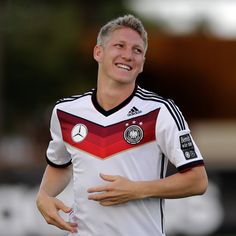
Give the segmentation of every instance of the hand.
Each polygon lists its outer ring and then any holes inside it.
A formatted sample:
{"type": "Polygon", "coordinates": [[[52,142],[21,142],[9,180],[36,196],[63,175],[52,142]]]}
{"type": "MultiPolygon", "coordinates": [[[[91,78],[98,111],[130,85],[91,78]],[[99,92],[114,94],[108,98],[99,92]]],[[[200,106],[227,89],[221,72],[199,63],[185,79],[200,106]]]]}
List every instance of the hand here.
{"type": "Polygon", "coordinates": [[[77,225],[76,223],[66,222],[58,213],[59,209],[66,213],[71,213],[72,209],[64,205],[64,203],[56,198],[51,197],[42,194],[37,197],[37,206],[39,210],[45,219],[48,224],[53,225],[63,230],[66,230],[72,233],[78,232],[77,231],[77,225]]]}
{"type": "Polygon", "coordinates": [[[108,175],[100,174],[100,177],[104,180],[109,182],[109,184],[102,186],[100,186],[92,187],[88,189],[88,193],[93,193],[88,196],[89,201],[90,200],[99,201],[100,204],[104,206],[109,206],[123,203],[127,202],[131,200],[138,199],[139,197],[138,193],[137,188],[138,183],[130,180],[126,178],[120,176],[108,175]]]}

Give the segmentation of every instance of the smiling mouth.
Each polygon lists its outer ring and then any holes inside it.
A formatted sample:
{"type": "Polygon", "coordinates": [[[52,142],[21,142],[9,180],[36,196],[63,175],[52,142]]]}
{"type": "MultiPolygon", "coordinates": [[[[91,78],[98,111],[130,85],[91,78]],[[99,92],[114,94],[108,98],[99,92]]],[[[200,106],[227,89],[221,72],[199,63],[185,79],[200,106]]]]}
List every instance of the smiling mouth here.
{"type": "Polygon", "coordinates": [[[117,63],[115,64],[118,68],[123,69],[127,71],[131,71],[132,69],[132,67],[131,66],[120,63],[117,63]]]}

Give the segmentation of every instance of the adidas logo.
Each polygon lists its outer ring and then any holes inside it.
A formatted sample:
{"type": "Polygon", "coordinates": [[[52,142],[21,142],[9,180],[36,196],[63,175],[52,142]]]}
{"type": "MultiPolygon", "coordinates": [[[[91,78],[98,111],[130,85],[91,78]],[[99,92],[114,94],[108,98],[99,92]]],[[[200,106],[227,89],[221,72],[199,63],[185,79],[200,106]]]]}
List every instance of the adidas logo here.
{"type": "Polygon", "coordinates": [[[136,108],[134,105],[128,113],[127,116],[130,116],[135,115],[143,112],[137,108],[136,108]]]}

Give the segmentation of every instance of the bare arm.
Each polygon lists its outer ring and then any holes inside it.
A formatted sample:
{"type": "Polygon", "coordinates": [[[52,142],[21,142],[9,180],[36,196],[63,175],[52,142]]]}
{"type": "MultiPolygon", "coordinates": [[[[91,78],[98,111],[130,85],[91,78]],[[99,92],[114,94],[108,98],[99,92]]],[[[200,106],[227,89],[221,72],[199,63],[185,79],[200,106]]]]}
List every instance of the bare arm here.
{"type": "Polygon", "coordinates": [[[178,198],[187,197],[195,195],[199,195],[203,194],[206,190],[208,183],[206,172],[204,166],[199,166],[182,173],[177,173],[166,178],[161,179],[157,181],[143,182],[140,183],[140,190],[142,187],[142,197],[148,197],[171,198],[178,198]]]}
{"type": "Polygon", "coordinates": [[[72,174],[71,166],[70,166],[66,168],[56,168],[49,165],[47,165],[43,177],[40,187],[39,192],[46,192],[48,196],[52,197],[56,197],[57,195],[63,191],[70,181],[72,174]]]}
{"type": "Polygon", "coordinates": [[[90,193],[89,198],[91,200],[99,201],[101,205],[105,206],[118,204],[126,202],[132,200],[145,198],[149,197],[168,198],[179,198],[203,194],[206,190],[208,182],[206,172],[204,166],[200,166],[191,169],[183,173],[178,173],[163,179],[150,181],[131,181],[126,178],[120,176],[102,175],[101,176],[103,179],[110,182],[106,185],[89,188],[88,191],[90,193]]]}
{"type": "Polygon", "coordinates": [[[44,174],[36,200],[37,207],[49,225],[50,224],[54,225],[60,228],[72,232],[76,232],[76,224],[65,222],[63,218],[57,213],[60,209],[66,213],[68,213],[72,210],[69,207],[65,206],[63,202],[56,198],[57,195],[63,191],[70,181],[72,173],[71,167],[63,168],[56,168],[48,165],[45,170],[44,174]]]}

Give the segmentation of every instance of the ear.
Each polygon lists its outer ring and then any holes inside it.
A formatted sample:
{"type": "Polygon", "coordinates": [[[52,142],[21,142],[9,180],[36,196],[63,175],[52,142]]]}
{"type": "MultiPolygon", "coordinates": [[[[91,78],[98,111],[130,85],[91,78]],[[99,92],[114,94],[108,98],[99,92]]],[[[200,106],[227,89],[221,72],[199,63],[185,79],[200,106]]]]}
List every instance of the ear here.
{"type": "Polygon", "coordinates": [[[101,45],[96,45],[94,48],[93,54],[94,58],[97,62],[101,62],[103,53],[103,49],[101,45]]]}

